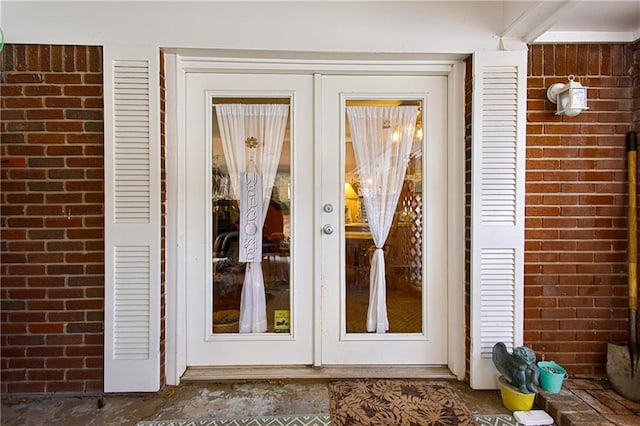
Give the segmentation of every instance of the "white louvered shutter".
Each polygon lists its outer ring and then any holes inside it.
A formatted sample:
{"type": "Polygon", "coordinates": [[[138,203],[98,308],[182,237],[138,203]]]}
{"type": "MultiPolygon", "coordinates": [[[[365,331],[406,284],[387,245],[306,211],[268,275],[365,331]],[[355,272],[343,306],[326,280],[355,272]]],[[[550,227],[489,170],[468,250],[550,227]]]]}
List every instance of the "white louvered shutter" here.
{"type": "Polygon", "coordinates": [[[473,59],[472,144],[471,187],[471,338],[470,384],[473,389],[496,389],[498,373],[493,364],[491,354],[494,343],[504,342],[510,350],[523,344],[523,289],[524,233],[526,114],[526,51],[475,52],[473,59]]]}
{"type": "Polygon", "coordinates": [[[104,392],[158,391],[160,385],[160,211],[159,54],[156,48],[149,47],[131,48],[105,46],[103,50],[105,139],[105,323],[104,392]]]}

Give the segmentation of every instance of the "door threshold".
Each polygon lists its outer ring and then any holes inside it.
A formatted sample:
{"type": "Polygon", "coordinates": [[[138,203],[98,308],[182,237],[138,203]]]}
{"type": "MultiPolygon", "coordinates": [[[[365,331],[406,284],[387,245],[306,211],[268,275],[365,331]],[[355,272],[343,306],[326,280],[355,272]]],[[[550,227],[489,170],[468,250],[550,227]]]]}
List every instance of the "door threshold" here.
{"type": "Polygon", "coordinates": [[[324,380],[335,379],[424,379],[457,380],[456,376],[445,366],[367,365],[365,366],[325,366],[321,367],[303,366],[200,366],[188,367],[181,379],[181,382],[208,382],[231,381],[260,380],[303,380],[312,379],[324,380]]]}

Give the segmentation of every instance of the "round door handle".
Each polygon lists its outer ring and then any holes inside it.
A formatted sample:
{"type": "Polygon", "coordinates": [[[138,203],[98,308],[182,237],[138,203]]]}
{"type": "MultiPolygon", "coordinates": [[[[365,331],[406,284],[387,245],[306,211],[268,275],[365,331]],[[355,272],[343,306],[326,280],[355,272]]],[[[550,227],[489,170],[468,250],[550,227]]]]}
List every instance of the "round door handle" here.
{"type": "Polygon", "coordinates": [[[332,234],[335,230],[332,224],[327,224],[323,226],[322,230],[324,234],[328,235],[332,234]]]}

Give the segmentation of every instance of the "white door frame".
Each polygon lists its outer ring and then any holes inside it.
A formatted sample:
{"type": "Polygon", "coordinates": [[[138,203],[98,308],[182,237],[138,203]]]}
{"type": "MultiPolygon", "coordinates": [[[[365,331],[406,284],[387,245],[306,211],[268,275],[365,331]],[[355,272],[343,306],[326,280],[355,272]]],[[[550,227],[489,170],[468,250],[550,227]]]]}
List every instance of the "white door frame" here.
{"type": "MultiPolygon", "coordinates": [[[[165,288],[165,371],[167,384],[177,385],[186,369],[186,330],[187,326],[185,252],[185,166],[185,77],[188,72],[233,72],[333,74],[424,75],[445,75],[448,80],[448,116],[447,123],[448,175],[447,184],[449,217],[447,226],[448,248],[448,367],[462,381],[465,373],[464,260],[464,211],[465,195],[464,172],[465,163],[464,124],[464,66],[461,56],[434,60],[426,56],[387,56],[383,59],[368,58],[353,60],[331,58],[326,55],[309,58],[281,52],[277,54],[263,54],[248,58],[246,53],[233,51],[208,53],[175,50],[165,52],[166,100],[166,145],[165,149],[167,185],[166,214],[165,288]]],[[[320,299],[320,289],[316,287],[314,305],[314,366],[321,366],[320,299]]],[[[318,96],[316,96],[314,136],[316,141],[320,138],[318,96]]],[[[315,228],[319,231],[322,225],[317,211],[313,211],[315,228]]],[[[316,262],[314,280],[320,282],[320,264],[316,262]]],[[[318,174],[320,157],[316,155],[314,169],[318,174]]],[[[319,254],[318,239],[313,250],[319,254]]],[[[316,83],[315,92],[319,93],[321,87],[316,83]]],[[[317,155],[319,147],[316,142],[315,149],[317,155]]]]}

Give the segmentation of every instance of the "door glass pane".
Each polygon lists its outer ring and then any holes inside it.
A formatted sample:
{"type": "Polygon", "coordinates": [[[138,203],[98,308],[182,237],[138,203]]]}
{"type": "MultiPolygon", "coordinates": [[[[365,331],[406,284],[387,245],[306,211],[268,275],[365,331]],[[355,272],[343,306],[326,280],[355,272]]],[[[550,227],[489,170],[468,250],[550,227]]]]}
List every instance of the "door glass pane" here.
{"type": "MultiPolygon", "coordinates": [[[[211,202],[212,222],[212,280],[213,296],[212,329],[213,333],[238,333],[241,294],[247,265],[239,260],[239,240],[238,232],[240,216],[238,195],[232,190],[229,172],[229,160],[226,156],[220,134],[220,127],[216,115],[216,105],[225,104],[287,104],[291,107],[289,98],[245,98],[215,97],[212,103],[212,127],[213,131],[212,150],[211,202]]],[[[290,223],[291,191],[290,159],[291,145],[289,137],[291,117],[290,112],[271,196],[262,232],[262,251],[261,264],[264,281],[267,315],[267,332],[290,333],[291,296],[290,279],[290,253],[289,249],[292,236],[290,223]]]]}
{"type": "MultiPolygon", "coordinates": [[[[345,106],[385,106],[418,105],[418,115],[412,147],[390,230],[383,249],[385,258],[386,294],[387,313],[389,322],[389,333],[421,333],[423,321],[422,251],[423,243],[423,216],[422,169],[423,159],[422,100],[398,100],[380,99],[378,100],[347,100],[345,106]]],[[[373,241],[361,188],[360,176],[350,132],[349,120],[345,112],[345,184],[344,188],[345,218],[345,248],[344,253],[345,275],[346,329],[347,333],[367,333],[366,323],[369,298],[371,259],[375,246],[373,241]]]]}

